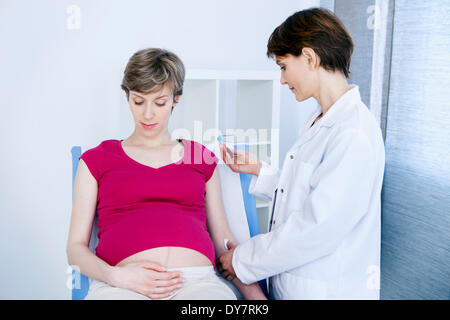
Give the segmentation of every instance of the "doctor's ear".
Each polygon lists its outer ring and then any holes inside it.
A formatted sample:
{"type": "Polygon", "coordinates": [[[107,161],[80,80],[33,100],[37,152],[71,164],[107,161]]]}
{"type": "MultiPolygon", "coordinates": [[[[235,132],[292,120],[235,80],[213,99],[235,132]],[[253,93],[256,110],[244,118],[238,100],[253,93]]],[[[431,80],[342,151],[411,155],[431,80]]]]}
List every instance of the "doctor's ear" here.
{"type": "Polygon", "coordinates": [[[302,49],[302,54],[305,58],[308,66],[311,70],[313,70],[317,69],[320,65],[320,58],[312,48],[311,48],[306,47],[302,49]]]}

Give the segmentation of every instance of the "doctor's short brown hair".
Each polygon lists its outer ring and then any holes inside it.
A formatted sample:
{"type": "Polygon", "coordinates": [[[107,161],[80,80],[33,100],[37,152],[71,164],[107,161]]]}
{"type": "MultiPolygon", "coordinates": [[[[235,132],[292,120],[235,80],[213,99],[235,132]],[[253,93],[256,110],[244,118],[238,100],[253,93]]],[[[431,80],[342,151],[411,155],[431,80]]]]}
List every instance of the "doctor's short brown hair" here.
{"type": "Polygon", "coordinates": [[[121,87],[128,95],[130,90],[145,94],[154,92],[162,89],[165,84],[169,85],[173,91],[174,97],[183,93],[183,87],[185,76],[185,68],[180,58],[174,53],[164,49],[156,48],[148,48],[136,52],[129,60],[125,69],[121,87]]]}
{"type": "Polygon", "coordinates": [[[295,13],[289,17],[279,26],[275,29],[268,40],[267,51],[267,57],[285,57],[288,53],[294,56],[300,56],[303,48],[307,47],[313,49],[320,59],[320,66],[329,71],[334,71],[339,70],[348,78],[350,74],[350,62],[354,47],[352,38],[346,29],[344,25],[335,14],[328,10],[323,8],[314,8],[303,10],[295,13]]]}

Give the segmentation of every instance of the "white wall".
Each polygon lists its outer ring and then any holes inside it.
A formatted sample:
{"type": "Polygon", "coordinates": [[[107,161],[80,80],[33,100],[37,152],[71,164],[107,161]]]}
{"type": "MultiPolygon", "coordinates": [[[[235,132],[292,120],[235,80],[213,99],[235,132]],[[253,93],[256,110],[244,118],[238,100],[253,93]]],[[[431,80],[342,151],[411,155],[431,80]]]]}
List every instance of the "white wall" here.
{"type": "MultiPolygon", "coordinates": [[[[183,60],[187,68],[277,70],[277,65],[266,57],[266,43],[271,31],[293,12],[318,4],[315,0],[253,1],[181,1],[120,1],[90,0],[52,1],[1,0],[0,5],[0,88],[1,92],[0,143],[0,236],[1,259],[0,270],[0,299],[69,299],[72,293],[66,288],[67,274],[66,244],[71,210],[71,147],[75,145],[94,146],[104,139],[118,138],[121,91],[120,84],[124,66],[133,52],[146,47],[164,47],[177,53],[183,60]],[[66,8],[73,3],[81,9],[80,29],[68,29],[66,8]]],[[[281,101],[281,162],[290,144],[294,142],[299,128],[316,107],[314,102],[296,103],[292,94],[283,86],[281,101]]]]}

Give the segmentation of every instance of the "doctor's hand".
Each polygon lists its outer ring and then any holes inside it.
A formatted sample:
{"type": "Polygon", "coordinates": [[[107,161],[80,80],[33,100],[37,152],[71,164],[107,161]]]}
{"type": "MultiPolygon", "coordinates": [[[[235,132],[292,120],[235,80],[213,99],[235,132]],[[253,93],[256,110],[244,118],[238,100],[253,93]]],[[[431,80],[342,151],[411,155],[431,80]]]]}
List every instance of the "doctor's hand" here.
{"type": "Polygon", "coordinates": [[[233,172],[253,174],[253,175],[258,176],[262,165],[261,161],[254,155],[250,153],[245,150],[238,149],[231,150],[233,149],[227,148],[224,144],[220,143],[219,144],[222,159],[230,168],[233,172]],[[231,157],[230,152],[232,155],[231,157]]]}
{"type": "Polygon", "coordinates": [[[234,269],[232,265],[232,259],[234,251],[236,247],[236,245],[230,241],[228,241],[226,246],[230,249],[227,251],[218,258],[216,260],[218,268],[218,270],[221,274],[226,280],[231,281],[236,278],[236,275],[234,269]]]}

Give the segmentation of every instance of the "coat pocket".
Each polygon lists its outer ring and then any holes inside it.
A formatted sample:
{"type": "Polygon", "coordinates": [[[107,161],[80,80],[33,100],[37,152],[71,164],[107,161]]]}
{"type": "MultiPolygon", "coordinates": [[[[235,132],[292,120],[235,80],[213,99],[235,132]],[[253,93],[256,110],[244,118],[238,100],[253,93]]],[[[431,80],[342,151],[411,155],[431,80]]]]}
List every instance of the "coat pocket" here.
{"type": "Polygon", "coordinates": [[[295,166],[291,182],[290,189],[287,206],[289,211],[302,211],[304,202],[310,192],[310,181],[312,174],[314,170],[314,166],[306,162],[299,161],[295,166]]]}

